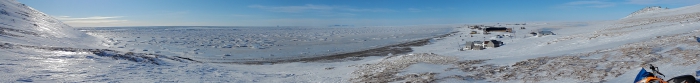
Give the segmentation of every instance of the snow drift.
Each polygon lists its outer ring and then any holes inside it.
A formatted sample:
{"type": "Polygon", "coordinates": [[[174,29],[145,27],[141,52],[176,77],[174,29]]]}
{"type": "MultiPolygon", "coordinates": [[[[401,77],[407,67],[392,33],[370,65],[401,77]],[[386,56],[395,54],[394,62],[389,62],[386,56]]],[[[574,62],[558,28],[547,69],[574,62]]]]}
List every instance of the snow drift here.
{"type": "Polygon", "coordinates": [[[625,17],[626,18],[632,17],[635,16],[642,14],[649,13],[660,10],[664,10],[668,8],[663,8],[659,6],[650,6],[652,7],[647,7],[640,10],[636,11],[625,17]]]}
{"type": "Polygon", "coordinates": [[[77,31],[72,27],[59,21],[51,16],[36,10],[24,4],[20,3],[15,0],[2,0],[0,3],[0,38],[1,38],[0,42],[19,44],[41,45],[54,46],[88,46],[92,47],[97,45],[96,38],[95,38],[86,34],[82,32],[77,31]]]}

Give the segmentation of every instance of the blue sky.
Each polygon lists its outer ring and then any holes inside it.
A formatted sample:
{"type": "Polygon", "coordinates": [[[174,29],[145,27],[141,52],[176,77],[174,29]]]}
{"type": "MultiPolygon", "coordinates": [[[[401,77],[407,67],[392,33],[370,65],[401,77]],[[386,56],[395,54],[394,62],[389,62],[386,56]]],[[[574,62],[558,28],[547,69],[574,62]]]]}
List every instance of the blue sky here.
{"type": "Polygon", "coordinates": [[[618,19],[647,6],[658,6],[674,8],[698,4],[700,0],[536,0],[415,0],[18,0],[18,1],[57,18],[70,25],[78,27],[123,26],[278,26],[323,26],[339,24],[343,25],[372,26],[416,25],[435,24],[483,23],[488,22],[523,22],[546,21],[579,21],[612,20],[618,19]]]}

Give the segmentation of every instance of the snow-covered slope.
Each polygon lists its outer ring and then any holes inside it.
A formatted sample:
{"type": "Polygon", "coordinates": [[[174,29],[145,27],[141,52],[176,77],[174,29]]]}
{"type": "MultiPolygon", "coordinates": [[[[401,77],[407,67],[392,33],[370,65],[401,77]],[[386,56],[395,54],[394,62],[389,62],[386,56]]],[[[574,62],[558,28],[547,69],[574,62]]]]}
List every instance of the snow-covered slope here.
{"type": "Polygon", "coordinates": [[[636,13],[636,12],[622,19],[627,19],[646,18],[652,18],[666,16],[678,16],[682,14],[688,14],[696,12],[697,9],[700,8],[700,4],[696,4],[696,5],[689,6],[677,8],[670,9],[660,8],[645,8],[637,12],[645,11],[643,10],[647,9],[649,9],[648,10],[642,13],[636,13]]]}
{"type": "Polygon", "coordinates": [[[47,14],[43,13],[23,4],[18,2],[15,0],[2,0],[0,3],[0,42],[5,43],[21,44],[55,46],[97,46],[98,43],[95,38],[84,33],[76,30],[72,27],[61,22],[47,14]]]}
{"type": "Polygon", "coordinates": [[[664,10],[667,8],[663,8],[659,6],[650,6],[652,7],[647,7],[640,10],[636,11],[625,17],[626,18],[632,17],[642,14],[650,13],[655,12],[660,10],[664,10]]]}
{"type": "MultiPolygon", "coordinates": [[[[613,21],[591,22],[564,22],[532,23],[522,26],[505,25],[505,27],[528,27],[523,30],[516,30],[509,35],[516,35],[515,37],[498,38],[493,35],[467,34],[473,30],[465,29],[451,37],[447,37],[430,45],[414,48],[414,54],[432,53],[437,54],[428,57],[420,56],[425,60],[407,60],[416,61],[402,64],[383,62],[405,62],[400,59],[385,59],[378,63],[360,66],[354,79],[363,79],[358,82],[389,82],[393,81],[436,82],[538,82],[564,83],[595,82],[628,83],[632,81],[636,73],[647,64],[657,65],[666,76],[664,79],[669,79],[676,76],[685,75],[694,75],[695,70],[699,70],[697,57],[700,45],[699,41],[700,29],[700,5],[696,5],[676,9],[660,10],[638,14],[628,18],[613,21]],[[475,51],[458,51],[460,45],[467,41],[481,41],[489,38],[503,41],[505,45],[501,47],[475,51]],[[537,30],[548,30],[557,34],[552,36],[534,37],[527,33],[537,30]],[[423,70],[416,70],[405,67],[416,63],[429,63],[428,67],[432,67],[435,69],[423,70]],[[457,57],[462,59],[456,61],[452,59],[434,60],[441,57],[457,57]],[[381,79],[371,79],[379,75],[394,75],[390,77],[385,76],[381,79]],[[384,70],[380,72],[372,71],[366,67],[384,70]],[[456,73],[466,73],[459,75],[452,75],[456,71],[462,71],[456,73]],[[439,65],[429,61],[442,61],[439,65]],[[406,72],[415,73],[410,75],[402,74],[406,72]]],[[[402,58],[410,58],[410,55],[398,55],[402,58]]],[[[506,34],[504,33],[491,33],[495,34],[506,34]]]]}

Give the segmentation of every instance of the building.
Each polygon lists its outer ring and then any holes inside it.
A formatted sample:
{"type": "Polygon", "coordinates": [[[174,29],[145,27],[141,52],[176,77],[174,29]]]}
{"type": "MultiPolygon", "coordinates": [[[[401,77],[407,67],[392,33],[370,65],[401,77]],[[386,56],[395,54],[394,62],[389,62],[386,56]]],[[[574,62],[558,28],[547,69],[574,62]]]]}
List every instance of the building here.
{"type": "Polygon", "coordinates": [[[483,30],[482,29],[483,25],[473,25],[468,27],[471,29],[483,30]]]}
{"type": "Polygon", "coordinates": [[[499,47],[504,44],[500,41],[494,40],[489,40],[487,41],[476,41],[466,42],[465,47],[459,50],[465,51],[463,50],[482,50],[488,48],[495,48],[499,47]]]}
{"type": "Polygon", "coordinates": [[[483,46],[483,41],[473,41],[472,44],[474,45],[483,46]]]}
{"type": "Polygon", "coordinates": [[[476,31],[472,31],[468,34],[478,34],[478,32],[476,31]]]}
{"type": "Polygon", "coordinates": [[[549,31],[540,31],[538,32],[537,32],[536,36],[541,37],[542,36],[551,35],[555,35],[553,32],[549,31]]]}
{"type": "Polygon", "coordinates": [[[474,42],[466,42],[465,47],[461,49],[462,51],[465,50],[482,50],[485,48],[478,42],[482,42],[480,41],[476,41],[474,42]]]}
{"type": "Polygon", "coordinates": [[[500,41],[494,40],[490,40],[488,41],[484,41],[483,43],[483,47],[488,48],[495,48],[500,47],[503,43],[500,41]]]}
{"type": "Polygon", "coordinates": [[[501,27],[488,27],[483,29],[481,29],[485,32],[512,32],[512,29],[511,28],[501,27]]]}
{"type": "Polygon", "coordinates": [[[501,36],[508,37],[514,37],[510,34],[504,34],[501,36]]]}

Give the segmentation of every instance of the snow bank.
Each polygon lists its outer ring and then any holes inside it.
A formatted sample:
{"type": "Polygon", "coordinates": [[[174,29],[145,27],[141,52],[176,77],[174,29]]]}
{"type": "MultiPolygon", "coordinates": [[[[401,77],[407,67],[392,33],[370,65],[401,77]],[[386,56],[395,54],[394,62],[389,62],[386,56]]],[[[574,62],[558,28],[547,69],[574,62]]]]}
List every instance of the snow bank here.
{"type": "Polygon", "coordinates": [[[0,45],[1,49],[19,49],[40,50],[50,51],[61,52],[84,52],[91,53],[98,56],[105,57],[110,57],[117,60],[125,60],[142,63],[154,64],[159,65],[163,65],[167,63],[169,61],[164,61],[163,59],[167,60],[171,60],[177,62],[181,62],[185,63],[192,62],[197,62],[201,63],[200,61],[196,61],[191,59],[177,56],[173,56],[171,57],[162,55],[145,53],[124,52],[106,49],[84,49],[80,48],[60,47],[50,47],[42,46],[20,45],[7,43],[3,43],[5,44],[0,45]]]}
{"type": "Polygon", "coordinates": [[[415,54],[399,55],[394,57],[390,57],[383,59],[379,62],[374,64],[370,64],[358,65],[359,69],[352,73],[358,77],[356,77],[349,80],[359,82],[376,82],[376,83],[397,81],[404,80],[406,81],[422,83],[427,82],[432,82],[438,79],[434,77],[437,73],[430,73],[412,74],[399,76],[395,75],[400,72],[400,70],[407,68],[411,65],[419,63],[442,64],[446,64],[455,63],[457,59],[453,57],[443,56],[437,55],[430,53],[422,53],[420,54],[415,54]]]}
{"type": "Polygon", "coordinates": [[[97,39],[82,32],[76,30],[72,27],[63,23],[56,19],[48,15],[16,1],[17,0],[2,0],[0,3],[0,37],[2,42],[21,44],[39,45],[60,46],[72,46],[95,47],[97,39]]]}
{"type": "Polygon", "coordinates": [[[647,7],[634,12],[624,18],[627,18],[635,16],[642,14],[648,13],[660,10],[664,10],[668,8],[663,8],[659,6],[650,6],[652,7],[647,7]]]}

